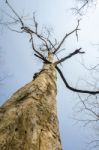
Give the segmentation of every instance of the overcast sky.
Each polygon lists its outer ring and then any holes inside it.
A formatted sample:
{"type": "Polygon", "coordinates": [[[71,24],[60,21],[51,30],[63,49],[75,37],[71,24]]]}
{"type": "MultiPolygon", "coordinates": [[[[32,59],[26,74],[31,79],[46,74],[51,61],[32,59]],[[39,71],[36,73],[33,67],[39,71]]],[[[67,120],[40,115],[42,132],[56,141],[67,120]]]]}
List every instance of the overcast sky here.
{"type": "MultiPolygon", "coordinates": [[[[72,30],[76,27],[78,18],[81,19],[80,25],[79,38],[79,43],[76,39],[75,34],[68,38],[62,48],[66,50],[59,54],[59,57],[66,55],[73,51],[77,48],[82,47],[86,54],[82,57],[79,55],[72,58],[63,64],[62,70],[67,80],[71,84],[75,87],[79,79],[79,84],[80,88],[87,88],[86,84],[81,82],[80,83],[81,79],[85,79],[89,81],[91,79],[90,75],[83,67],[80,63],[83,59],[85,64],[89,67],[97,64],[99,59],[99,46],[94,44],[99,44],[99,20],[98,22],[99,14],[99,3],[96,8],[94,7],[88,8],[85,15],[83,16],[74,15],[70,8],[72,8],[78,4],[71,0],[42,0],[44,1],[38,0],[13,0],[13,2],[10,0],[13,7],[19,14],[27,16],[27,18],[31,18],[35,10],[36,14],[36,17],[39,23],[40,27],[45,26],[53,29],[53,34],[57,40],[61,40],[64,35],[72,30]]],[[[6,77],[0,84],[0,98],[1,96],[0,103],[1,105],[18,89],[23,86],[27,83],[32,80],[33,74],[41,69],[43,63],[33,56],[31,45],[29,42],[28,36],[24,34],[20,34],[12,32],[2,26],[0,29],[0,77],[6,77]]],[[[76,94],[66,89],[58,74],[58,79],[57,83],[58,87],[57,103],[61,137],[62,142],[63,150],[85,150],[87,147],[86,143],[90,138],[93,134],[91,127],[87,127],[83,128],[82,124],[78,124],[74,125],[75,121],[72,118],[74,110],[73,109],[79,100],[76,94]]],[[[0,4],[0,9],[10,13],[9,10],[2,0],[0,4]]],[[[1,13],[1,19],[7,17],[1,13]]]]}

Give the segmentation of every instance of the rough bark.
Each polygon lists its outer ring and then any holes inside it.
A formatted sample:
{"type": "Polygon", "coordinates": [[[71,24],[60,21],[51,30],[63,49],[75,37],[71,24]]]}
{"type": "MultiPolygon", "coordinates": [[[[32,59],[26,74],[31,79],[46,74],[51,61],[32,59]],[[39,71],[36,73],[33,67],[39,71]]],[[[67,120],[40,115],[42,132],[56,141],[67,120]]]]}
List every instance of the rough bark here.
{"type": "MultiPolygon", "coordinates": [[[[0,109],[0,150],[62,150],[61,145],[59,131],[57,115],[56,104],[56,96],[57,92],[56,83],[56,73],[55,66],[52,64],[44,64],[43,68],[39,73],[35,79],[12,95],[12,96],[0,109]]],[[[51,56],[49,56],[49,60],[52,60],[51,56]]]]}

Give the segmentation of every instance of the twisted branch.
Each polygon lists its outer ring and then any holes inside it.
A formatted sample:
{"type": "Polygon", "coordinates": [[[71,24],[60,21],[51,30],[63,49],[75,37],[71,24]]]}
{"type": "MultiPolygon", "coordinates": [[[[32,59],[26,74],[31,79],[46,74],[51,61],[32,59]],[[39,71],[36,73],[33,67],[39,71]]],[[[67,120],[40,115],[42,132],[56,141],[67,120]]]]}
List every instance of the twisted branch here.
{"type": "Polygon", "coordinates": [[[80,93],[84,93],[94,95],[99,94],[99,91],[95,91],[85,90],[78,89],[73,87],[69,85],[64,76],[62,72],[59,68],[60,67],[55,66],[63,81],[66,87],[70,90],[74,92],[80,93]]]}

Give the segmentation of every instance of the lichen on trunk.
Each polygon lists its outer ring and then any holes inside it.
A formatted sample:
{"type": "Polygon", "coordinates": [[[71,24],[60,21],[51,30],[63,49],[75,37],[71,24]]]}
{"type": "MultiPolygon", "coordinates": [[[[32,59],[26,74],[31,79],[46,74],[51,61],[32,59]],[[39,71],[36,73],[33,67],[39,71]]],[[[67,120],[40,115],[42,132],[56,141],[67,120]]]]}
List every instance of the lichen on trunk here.
{"type": "MultiPolygon", "coordinates": [[[[62,150],[61,145],[59,131],[59,125],[57,116],[56,103],[56,96],[57,92],[56,83],[56,72],[55,67],[53,63],[49,64],[44,64],[44,65],[42,69],[35,79],[20,89],[15,93],[11,96],[11,97],[0,109],[0,150],[62,150]]],[[[52,61],[52,57],[49,53],[49,61],[53,62],[52,61]]]]}

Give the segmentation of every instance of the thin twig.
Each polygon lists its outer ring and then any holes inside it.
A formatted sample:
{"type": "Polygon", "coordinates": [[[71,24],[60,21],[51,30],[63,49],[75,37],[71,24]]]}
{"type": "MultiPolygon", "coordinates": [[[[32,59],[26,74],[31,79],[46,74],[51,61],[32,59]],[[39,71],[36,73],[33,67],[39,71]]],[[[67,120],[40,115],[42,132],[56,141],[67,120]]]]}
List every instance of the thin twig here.
{"type": "Polygon", "coordinates": [[[16,12],[12,7],[8,1],[9,0],[6,0],[6,3],[8,6],[12,11],[18,18],[23,28],[24,24],[22,20],[16,12]]]}

